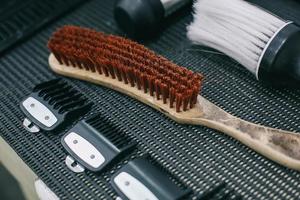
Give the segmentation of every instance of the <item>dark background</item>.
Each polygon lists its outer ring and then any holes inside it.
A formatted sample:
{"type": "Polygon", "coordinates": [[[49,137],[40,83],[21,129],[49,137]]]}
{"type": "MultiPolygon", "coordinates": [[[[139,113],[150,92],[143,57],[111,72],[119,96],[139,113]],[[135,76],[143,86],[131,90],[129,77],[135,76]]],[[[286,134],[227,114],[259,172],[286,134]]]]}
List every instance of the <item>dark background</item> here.
{"type": "Polygon", "coordinates": [[[0,162],[0,198],[3,200],[22,200],[24,199],[21,191],[17,182],[11,175],[4,167],[0,162]]]}

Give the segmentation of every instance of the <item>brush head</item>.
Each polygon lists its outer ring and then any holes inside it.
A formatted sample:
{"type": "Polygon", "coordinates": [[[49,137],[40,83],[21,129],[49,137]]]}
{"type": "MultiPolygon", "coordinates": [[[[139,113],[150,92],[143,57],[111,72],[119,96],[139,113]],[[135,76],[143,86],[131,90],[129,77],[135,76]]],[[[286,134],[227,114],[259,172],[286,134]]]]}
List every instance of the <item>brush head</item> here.
{"type": "MultiPolygon", "coordinates": [[[[194,5],[194,20],[187,28],[188,31],[187,36],[193,43],[214,48],[226,54],[234,59],[244,66],[260,80],[274,84],[285,85],[290,84],[285,80],[291,79],[291,75],[295,72],[286,69],[291,68],[286,64],[283,65],[282,59],[278,54],[282,45],[277,45],[281,41],[288,41],[289,34],[281,34],[281,38],[277,36],[286,30],[290,23],[285,21],[258,7],[242,0],[232,0],[224,2],[223,0],[198,0],[194,5]],[[274,61],[282,63],[275,63],[274,61]],[[277,69],[279,65],[280,70],[277,69]]],[[[299,84],[300,76],[298,80],[293,78],[291,82],[299,84]]],[[[294,64],[294,68],[299,71],[299,64],[294,64]]]]}
{"type": "Polygon", "coordinates": [[[169,103],[171,108],[175,107],[177,112],[187,110],[194,107],[197,102],[197,97],[202,85],[203,77],[201,74],[193,72],[183,67],[181,67],[156,54],[143,46],[124,38],[106,34],[92,30],[73,26],[64,26],[53,34],[48,44],[49,48],[61,65],[65,65],[94,73],[115,79],[143,91],[150,95],[162,100],[164,104],[169,103]]]}

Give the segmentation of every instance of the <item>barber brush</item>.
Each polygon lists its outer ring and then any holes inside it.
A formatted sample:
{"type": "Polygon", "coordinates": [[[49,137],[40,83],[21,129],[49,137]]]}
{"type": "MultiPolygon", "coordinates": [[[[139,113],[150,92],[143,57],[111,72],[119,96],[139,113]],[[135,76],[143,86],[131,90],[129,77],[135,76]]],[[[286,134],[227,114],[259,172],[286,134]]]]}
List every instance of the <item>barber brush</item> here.
{"type": "Polygon", "coordinates": [[[114,11],[115,20],[125,33],[126,33],[131,37],[142,39],[147,38],[155,34],[164,19],[181,8],[188,4],[192,2],[192,0],[117,0],[115,4],[114,11]]]}
{"type": "Polygon", "coordinates": [[[261,81],[271,85],[300,87],[300,28],[293,22],[284,20],[254,5],[242,0],[232,0],[228,1],[220,0],[197,0],[194,5],[194,20],[187,28],[188,31],[187,36],[193,43],[214,48],[226,54],[234,59],[244,66],[261,81]]]}
{"type": "Polygon", "coordinates": [[[55,32],[49,40],[48,45],[51,52],[49,59],[49,64],[52,70],[57,73],[63,75],[102,85],[115,90],[132,97],[154,108],[179,123],[201,125],[209,127],[220,131],[238,140],[249,147],[267,157],[285,166],[298,170],[300,170],[300,134],[290,132],[266,127],[254,124],[237,118],[231,115],[207,100],[199,94],[203,83],[203,75],[189,70],[175,64],[163,57],[156,54],[152,51],[137,43],[121,37],[106,34],[89,29],[72,26],[64,26],[55,32]]]}

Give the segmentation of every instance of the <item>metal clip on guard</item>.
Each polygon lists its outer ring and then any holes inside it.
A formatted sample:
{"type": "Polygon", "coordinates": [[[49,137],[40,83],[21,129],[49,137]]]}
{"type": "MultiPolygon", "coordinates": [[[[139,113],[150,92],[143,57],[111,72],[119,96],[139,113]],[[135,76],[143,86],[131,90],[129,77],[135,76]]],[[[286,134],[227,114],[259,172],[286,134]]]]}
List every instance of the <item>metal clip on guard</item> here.
{"type": "Polygon", "coordinates": [[[35,133],[40,131],[40,129],[47,131],[56,131],[66,125],[71,123],[89,111],[92,105],[86,98],[66,82],[59,79],[55,79],[37,85],[33,90],[33,91],[26,99],[21,102],[20,107],[23,112],[26,116],[23,122],[24,128],[30,132],[35,133]]]}
{"type": "Polygon", "coordinates": [[[86,168],[94,172],[100,171],[115,161],[117,161],[121,156],[125,156],[125,152],[126,153],[134,148],[135,143],[131,141],[107,121],[98,114],[79,122],[70,130],[63,137],[61,141],[62,144],[69,154],[66,158],[65,163],[69,169],[76,173],[83,172],[86,168]]]}

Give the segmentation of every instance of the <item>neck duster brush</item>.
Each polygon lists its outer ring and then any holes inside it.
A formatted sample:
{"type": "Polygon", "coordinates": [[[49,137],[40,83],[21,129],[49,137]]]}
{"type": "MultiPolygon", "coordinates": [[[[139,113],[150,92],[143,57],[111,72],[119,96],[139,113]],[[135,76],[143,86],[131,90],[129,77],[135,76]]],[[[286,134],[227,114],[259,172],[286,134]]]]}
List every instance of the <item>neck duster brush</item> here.
{"type": "Polygon", "coordinates": [[[226,54],[234,59],[247,68],[259,80],[271,85],[300,87],[300,28],[296,24],[281,19],[253,5],[242,0],[198,0],[194,5],[194,20],[187,28],[188,31],[187,36],[193,43],[214,48],[226,54]]]}
{"type": "Polygon", "coordinates": [[[300,171],[300,134],[270,128],[254,124],[237,118],[229,114],[199,95],[203,80],[203,75],[199,74],[177,65],[141,45],[127,39],[116,36],[106,34],[92,30],[73,26],[64,26],[55,32],[50,39],[48,45],[51,52],[49,59],[49,63],[52,70],[59,74],[87,81],[105,86],[130,96],[156,109],[177,122],[186,124],[203,125],[221,131],[234,138],[256,151],[281,164],[300,171]]]}

